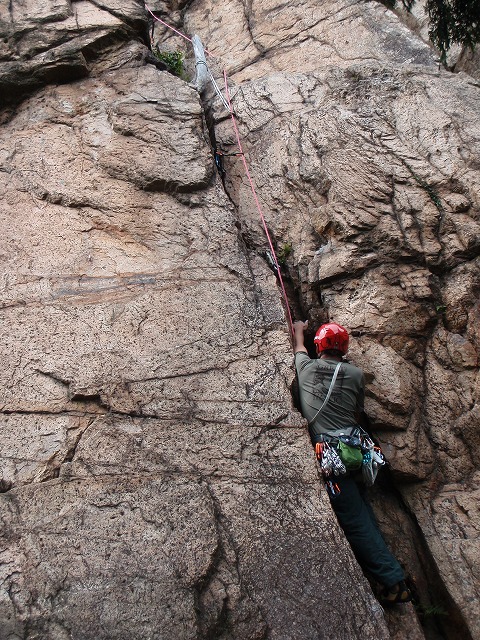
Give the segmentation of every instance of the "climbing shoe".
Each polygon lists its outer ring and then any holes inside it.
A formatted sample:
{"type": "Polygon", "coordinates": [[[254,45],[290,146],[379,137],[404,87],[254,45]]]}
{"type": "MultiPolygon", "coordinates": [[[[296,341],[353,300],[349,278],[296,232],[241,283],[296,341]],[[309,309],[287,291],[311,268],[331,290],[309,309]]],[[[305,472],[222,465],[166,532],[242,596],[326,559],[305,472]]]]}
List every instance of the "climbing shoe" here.
{"type": "Polygon", "coordinates": [[[389,588],[385,588],[381,594],[379,599],[381,604],[384,606],[392,606],[398,604],[403,604],[412,601],[412,595],[410,591],[403,580],[395,585],[389,588]]]}

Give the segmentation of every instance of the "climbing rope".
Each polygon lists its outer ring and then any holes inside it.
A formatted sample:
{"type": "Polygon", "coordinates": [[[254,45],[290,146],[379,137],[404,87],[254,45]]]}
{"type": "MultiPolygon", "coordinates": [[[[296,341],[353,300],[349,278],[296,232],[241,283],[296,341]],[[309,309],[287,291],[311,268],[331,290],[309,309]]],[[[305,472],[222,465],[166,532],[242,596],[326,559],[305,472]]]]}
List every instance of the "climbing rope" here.
{"type": "Polygon", "coordinates": [[[225,95],[229,106],[229,110],[237,141],[237,145],[240,152],[246,175],[249,182],[256,206],[263,226],[273,260],[275,268],[281,287],[288,319],[290,331],[292,338],[294,334],[293,321],[284,283],[276,254],[261,206],[256,191],[248,166],[243,149],[237,124],[231,102],[226,71],[224,70],[225,95]]]}
{"type": "MultiPolygon", "coordinates": [[[[223,71],[225,92],[225,97],[222,93],[214,77],[205,61],[199,61],[199,63],[205,65],[215,92],[218,95],[226,109],[230,114],[239,152],[238,154],[230,154],[241,156],[246,176],[249,183],[257,210],[259,214],[269,247],[270,259],[280,285],[284,302],[291,337],[292,339],[294,334],[293,321],[289,303],[278,260],[258,196],[248,166],[242,146],[240,135],[230,97],[227,74],[225,70],[223,71]]],[[[146,4],[145,7],[153,18],[167,28],[171,30],[181,37],[193,44],[192,39],[187,36],[156,16],[146,4]]],[[[213,54],[206,49],[203,49],[208,56],[215,58],[213,54]]]]}
{"type": "Polygon", "coordinates": [[[190,38],[173,27],[159,18],[151,11],[149,7],[145,4],[145,8],[156,21],[159,22],[169,29],[173,31],[178,35],[191,43],[192,43],[192,39],[190,38]]]}
{"type": "MultiPolygon", "coordinates": [[[[185,34],[179,31],[172,26],[167,23],[156,16],[150,9],[146,3],[145,6],[146,10],[148,11],[155,21],[160,22],[164,26],[171,30],[184,39],[192,43],[192,39],[185,34]]],[[[206,49],[204,49],[207,54],[213,58],[217,58],[214,54],[210,52],[206,49]]]]}

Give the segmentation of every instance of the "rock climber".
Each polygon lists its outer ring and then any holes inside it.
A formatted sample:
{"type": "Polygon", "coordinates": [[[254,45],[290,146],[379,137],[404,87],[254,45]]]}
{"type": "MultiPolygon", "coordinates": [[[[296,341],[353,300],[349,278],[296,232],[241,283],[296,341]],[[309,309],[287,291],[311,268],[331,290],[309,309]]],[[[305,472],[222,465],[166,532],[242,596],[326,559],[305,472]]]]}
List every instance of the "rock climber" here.
{"type": "MultiPolygon", "coordinates": [[[[362,370],[344,360],[349,345],[349,334],[345,328],[335,323],[324,324],[317,331],[314,339],[317,355],[317,359],[311,359],[304,344],[304,332],[307,327],[307,322],[297,321],[294,325],[294,341],[295,365],[298,378],[299,396],[302,414],[309,422],[309,431],[313,446],[320,441],[335,447],[338,435],[350,433],[353,427],[357,427],[364,400],[364,378],[362,370]],[[334,385],[331,389],[333,374],[339,362],[340,365],[334,385]],[[319,414],[319,409],[327,396],[330,387],[332,393],[319,414]]],[[[361,473],[348,472],[344,475],[334,475],[329,478],[331,487],[336,488],[328,493],[332,507],[361,567],[384,587],[379,598],[382,604],[391,605],[411,601],[411,594],[405,583],[404,573],[399,563],[387,546],[379,530],[372,508],[365,499],[365,487],[361,483],[361,473]]]]}

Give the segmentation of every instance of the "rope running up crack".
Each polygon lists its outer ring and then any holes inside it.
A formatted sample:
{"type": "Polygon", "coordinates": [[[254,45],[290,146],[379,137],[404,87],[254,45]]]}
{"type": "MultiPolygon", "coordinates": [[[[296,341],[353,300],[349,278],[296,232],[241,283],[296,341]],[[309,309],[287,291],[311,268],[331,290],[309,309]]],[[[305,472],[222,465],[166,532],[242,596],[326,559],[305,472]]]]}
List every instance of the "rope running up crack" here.
{"type": "MultiPolygon", "coordinates": [[[[231,117],[232,123],[236,138],[238,147],[245,171],[262,224],[274,263],[276,273],[280,284],[290,331],[290,336],[293,340],[294,331],[293,326],[293,321],[286,291],[277,257],[266,222],[246,160],[241,141],[240,135],[232,105],[228,85],[228,80],[226,70],[223,70],[225,91],[225,96],[223,95],[206,62],[202,61],[200,63],[205,65],[214,89],[231,117]]],[[[187,36],[156,16],[146,4],[146,9],[154,19],[186,40],[192,43],[192,39],[187,36]]],[[[205,53],[212,58],[217,57],[204,48],[205,53]]]]}

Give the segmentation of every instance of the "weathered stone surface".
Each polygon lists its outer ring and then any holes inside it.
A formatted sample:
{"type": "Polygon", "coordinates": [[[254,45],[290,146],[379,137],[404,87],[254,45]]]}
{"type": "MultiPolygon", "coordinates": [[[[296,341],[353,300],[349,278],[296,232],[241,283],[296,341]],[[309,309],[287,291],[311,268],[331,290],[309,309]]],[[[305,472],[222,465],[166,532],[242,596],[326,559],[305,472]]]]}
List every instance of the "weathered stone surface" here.
{"type": "Polygon", "coordinates": [[[3,561],[14,562],[16,578],[8,580],[13,598],[2,597],[2,621],[10,622],[9,634],[23,635],[28,632],[51,638],[65,638],[71,629],[77,637],[119,638],[136,637],[195,637],[194,586],[208,570],[216,547],[216,534],[211,502],[204,487],[195,482],[126,480],[116,478],[86,484],[80,481],[65,483],[56,481],[28,488],[9,496],[2,506],[8,509],[4,522],[4,545],[21,538],[14,557],[7,554],[3,561]],[[171,503],[177,504],[175,522],[163,516],[171,503]],[[176,544],[182,544],[183,556],[173,553],[176,544]],[[187,516],[192,510],[197,514],[195,520],[187,516]],[[162,619],[162,631],[158,635],[158,623],[162,619]],[[37,587],[32,594],[31,583],[37,587]]]}
{"type": "MultiPolygon", "coordinates": [[[[109,638],[274,638],[278,639],[424,637],[411,607],[387,615],[391,632],[335,521],[320,482],[302,420],[291,401],[291,351],[276,279],[265,260],[266,243],[239,156],[226,156],[224,185],[215,173],[210,136],[227,151],[237,151],[230,118],[214,93],[202,105],[191,85],[147,63],[147,15],[141,2],[46,0],[40,3],[15,1],[0,9],[2,105],[0,136],[1,316],[1,472],[0,638],[94,639],[109,638]],[[36,94],[17,105],[13,99],[35,90],[36,94]]],[[[380,485],[373,494],[385,536],[408,573],[423,610],[442,606],[449,618],[439,621],[445,638],[477,638],[478,569],[479,335],[479,92],[470,77],[439,71],[434,52],[379,3],[347,0],[280,2],[151,2],[148,6],[184,32],[198,32],[207,48],[221,57],[210,64],[217,77],[225,64],[246,154],[275,244],[282,255],[293,310],[315,325],[331,317],[352,330],[351,359],[366,371],[368,414],[389,461],[399,493],[380,485]]],[[[188,43],[157,23],[154,40],[161,47],[188,52],[188,43]]],[[[427,637],[438,638],[438,630],[423,617],[427,637]]]]}
{"type": "Polygon", "coordinates": [[[6,2],[0,9],[0,35],[2,42],[0,53],[0,89],[3,102],[10,100],[48,82],[62,82],[86,76],[91,70],[89,61],[114,42],[121,42],[139,38],[145,18],[143,3],[136,0],[126,2],[82,0],[47,0],[40,2],[12,0],[7,7],[6,2]]]}
{"type": "Polygon", "coordinates": [[[62,464],[71,457],[82,434],[94,419],[93,417],[65,415],[52,416],[48,421],[40,415],[31,415],[13,414],[4,416],[2,420],[2,481],[6,487],[48,480],[58,474],[62,464]]]}
{"type": "MultiPolygon", "coordinates": [[[[1,346],[2,472],[0,511],[3,525],[0,603],[1,637],[86,638],[256,638],[315,637],[334,627],[342,610],[348,619],[331,637],[357,637],[359,628],[370,637],[388,638],[383,616],[339,530],[324,495],[302,421],[290,402],[291,352],[275,277],[262,258],[245,247],[233,206],[215,176],[207,130],[197,94],[182,81],[141,62],[130,42],[120,49],[123,33],[108,51],[103,51],[89,67],[92,77],[75,83],[46,87],[8,113],[0,133],[1,183],[2,322],[8,327],[1,346]]],[[[45,32],[66,27],[60,15],[45,32]]],[[[109,20],[120,20],[112,4],[109,20]]]]}
{"type": "Polygon", "coordinates": [[[307,0],[294,0],[286,5],[278,0],[253,0],[246,12],[241,2],[226,2],[219,6],[212,0],[201,0],[188,11],[185,23],[190,33],[197,32],[203,37],[207,48],[227,62],[234,79],[239,82],[256,78],[278,71],[300,71],[307,73],[332,65],[339,67],[348,67],[355,61],[381,62],[386,59],[399,64],[434,64],[434,58],[430,48],[406,29],[390,11],[375,2],[366,2],[360,8],[354,0],[328,1],[320,3],[307,0]]]}
{"type": "Polygon", "coordinates": [[[226,476],[244,481],[248,477],[261,481],[311,481],[311,461],[309,457],[309,448],[300,429],[231,427],[227,430],[220,424],[182,424],[166,421],[159,425],[154,419],[124,418],[113,419],[106,416],[93,421],[75,451],[75,457],[71,464],[60,468],[60,473],[77,477],[100,476],[108,474],[134,473],[165,473],[172,469],[183,474],[196,473],[206,477],[222,478],[226,476]],[[201,455],[205,444],[209,442],[209,457],[201,455]],[[184,435],[184,443],[178,443],[178,428],[184,435]]]}
{"type": "MultiPolygon", "coordinates": [[[[208,48],[227,40],[236,60],[230,59],[231,91],[241,133],[248,142],[248,158],[277,247],[291,246],[285,265],[300,295],[294,306],[314,326],[330,318],[354,330],[351,359],[365,369],[368,385],[366,407],[398,482],[422,481],[415,490],[425,503],[443,494],[439,486],[458,481],[468,501],[473,490],[468,480],[478,465],[478,364],[479,226],[478,115],[480,106],[478,88],[467,75],[453,75],[438,69],[434,51],[406,32],[393,15],[371,2],[354,7],[351,3],[291,3],[287,10],[278,3],[252,3],[251,10],[236,20],[236,3],[222,7],[230,19],[219,20],[211,1],[192,6],[187,22],[190,28],[203,34],[208,48]],[[377,16],[375,26],[370,19],[370,10],[377,16]],[[366,29],[369,36],[352,38],[366,29]]],[[[446,607],[455,624],[447,633],[479,634],[472,617],[478,597],[475,581],[466,581],[462,595],[458,592],[456,573],[447,569],[440,574],[451,600],[446,607]]],[[[226,185],[240,212],[245,237],[262,249],[257,215],[237,158],[227,158],[226,185]]],[[[471,536],[461,552],[458,544],[448,547],[459,572],[468,570],[478,553],[471,536]]],[[[217,99],[216,139],[228,150],[236,150],[231,128],[217,99]]],[[[431,540],[441,525],[423,513],[421,528],[435,562],[443,562],[431,540]]]]}
{"type": "Polygon", "coordinates": [[[480,57],[478,48],[473,51],[469,48],[463,48],[457,57],[454,61],[455,65],[454,67],[455,71],[464,71],[476,79],[480,79],[480,57]]]}
{"type": "MultiPolygon", "coordinates": [[[[449,594],[455,601],[470,631],[471,637],[478,638],[480,633],[479,622],[475,607],[479,597],[478,587],[479,583],[478,558],[480,553],[479,542],[480,523],[479,510],[479,492],[478,471],[468,475],[464,473],[460,483],[449,482],[438,488],[433,497],[415,488],[405,492],[409,504],[418,515],[419,523],[427,539],[428,545],[435,558],[442,579],[448,586],[449,594]]],[[[456,465],[461,466],[463,460],[459,459],[456,465]]],[[[476,420],[478,425],[478,414],[476,420]]]]}
{"type": "MultiPolygon", "coordinates": [[[[324,575],[334,575],[339,564],[349,566],[355,580],[362,581],[338,532],[325,522],[320,532],[318,487],[297,491],[294,502],[283,483],[268,487],[253,481],[233,484],[229,481],[208,483],[197,477],[142,476],[129,478],[107,477],[88,482],[77,480],[66,483],[56,480],[10,492],[3,505],[3,545],[14,542],[16,554],[4,553],[3,560],[9,567],[10,598],[0,598],[4,630],[11,634],[36,633],[49,638],[66,638],[71,631],[78,638],[125,638],[129,637],[182,638],[208,637],[264,637],[267,629],[272,629],[272,637],[285,637],[285,624],[295,625],[287,637],[318,638],[319,626],[311,604],[331,599],[324,575]],[[308,558],[302,548],[315,542],[320,534],[324,543],[308,558]],[[278,528],[277,517],[280,504],[285,517],[282,528],[278,528]],[[296,608],[294,616],[285,601],[296,608]]],[[[337,622],[339,608],[350,609],[342,633],[331,637],[355,637],[359,626],[371,637],[382,637],[379,609],[372,608],[370,621],[365,620],[365,607],[372,607],[371,597],[361,588],[350,601],[351,576],[344,573],[337,586],[335,605],[324,611],[323,624],[331,629],[337,622]]]]}

